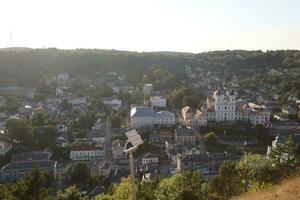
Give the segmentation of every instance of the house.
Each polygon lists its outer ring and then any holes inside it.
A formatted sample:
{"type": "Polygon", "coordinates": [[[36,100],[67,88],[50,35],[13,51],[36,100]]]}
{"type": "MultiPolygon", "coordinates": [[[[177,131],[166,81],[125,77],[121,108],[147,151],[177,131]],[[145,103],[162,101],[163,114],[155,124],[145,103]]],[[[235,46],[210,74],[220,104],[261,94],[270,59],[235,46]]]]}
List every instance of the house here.
{"type": "Polygon", "coordinates": [[[70,77],[69,78],[69,74],[65,73],[61,73],[57,75],[57,81],[60,81],[65,82],[69,81],[70,77]]]}
{"type": "Polygon", "coordinates": [[[60,124],[56,126],[58,133],[64,133],[68,132],[68,127],[65,125],[61,123],[62,124],[60,124]]]}
{"type": "Polygon", "coordinates": [[[145,154],[142,158],[142,165],[153,164],[158,164],[158,157],[155,155],[151,153],[149,153],[145,154]]]}
{"type": "Polygon", "coordinates": [[[0,108],[5,106],[6,104],[6,97],[4,96],[0,96],[0,108]]]}
{"type": "Polygon", "coordinates": [[[282,110],[282,113],[289,115],[297,115],[298,113],[297,109],[291,106],[286,106],[288,107],[284,107],[280,110],[282,110]]]}
{"type": "Polygon", "coordinates": [[[100,163],[99,168],[100,175],[101,175],[107,178],[109,177],[112,169],[111,164],[107,163],[109,162],[103,161],[105,162],[100,163]]]}
{"type": "Polygon", "coordinates": [[[105,104],[105,105],[110,107],[114,110],[116,111],[119,110],[122,105],[122,101],[114,97],[103,97],[102,100],[103,104],[105,104]]]}
{"type": "Polygon", "coordinates": [[[175,142],[178,144],[195,144],[196,142],[196,136],[194,130],[190,128],[184,127],[180,127],[175,129],[175,142]]]}
{"type": "Polygon", "coordinates": [[[61,147],[65,147],[67,145],[68,141],[67,136],[63,134],[64,135],[59,136],[56,140],[56,145],[61,147]]]}
{"type": "Polygon", "coordinates": [[[112,141],[112,151],[113,159],[122,159],[126,158],[126,153],[125,155],[124,149],[125,141],[120,139],[116,139],[112,141]]]}
{"type": "Polygon", "coordinates": [[[171,131],[160,131],[159,134],[160,140],[163,141],[168,141],[169,143],[173,141],[174,141],[174,133],[171,131]]]}
{"type": "Polygon", "coordinates": [[[159,134],[155,133],[151,133],[150,135],[149,133],[149,141],[153,143],[159,142],[160,141],[160,137],[159,134]]]}
{"type": "Polygon", "coordinates": [[[210,171],[211,164],[210,161],[210,157],[208,153],[203,153],[199,154],[193,154],[179,155],[175,158],[178,159],[176,163],[177,167],[177,171],[192,170],[199,170],[199,169],[204,173],[206,173],[210,171]]]}
{"type": "Polygon", "coordinates": [[[145,84],[143,87],[143,93],[147,95],[150,95],[153,91],[153,85],[151,84],[145,84]]]}
{"type": "Polygon", "coordinates": [[[273,121],[275,122],[271,123],[270,128],[277,130],[296,130],[294,131],[300,130],[300,123],[296,122],[292,120],[286,119],[288,120],[282,121],[273,121]]]}
{"type": "Polygon", "coordinates": [[[292,137],[292,139],[295,145],[295,149],[299,154],[300,152],[300,134],[294,134],[292,137]]]}
{"type": "Polygon", "coordinates": [[[0,137],[0,156],[2,156],[6,154],[7,152],[11,150],[12,146],[12,144],[6,140],[4,136],[4,132],[5,131],[1,130],[0,137]]]}
{"type": "Polygon", "coordinates": [[[104,155],[104,151],[103,147],[87,146],[87,145],[85,146],[75,146],[71,147],[70,155],[70,159],[73,160],[77,161],[90,160],[101,160],[104,155]]]}
{"type": "Polygon", "coordinates": [[[2,182],[15,181],[19,180],[25,175],[33,170],[38,167],[39,168],[47,172],[52,175],[55,179],[56,175],[56,167],[57,163],[56,161],[52,161],[50,160],[51,154],[48,152],[28,152],[24,153],[12,155],[14,156],[12,158],[9,164],[4,165],[0,171],[0,178],[2,182]]]}
{"type": "Polygon", "coordinates": [[[166,108],[166,98],[164,98],[161,96],[154,96],[150,97],[150,103],[152,107],[166,108]]]}
{"type": "Polygon", "coordinates": [[[92,129],[95,130],[101,130],[105,129],[105,121],[103,119],[99,118],[95,123],[92,129]]]}
{"type": "Polygon", "coordinates": [[[176,122],[175,115],[172,113],[168,111],[164,111],[156,112],[151,108],[149,108],[145,106],[134,106],[136,107],[132,107],[130,114],[130,127],[133,128],[150,127],[156,125],[174,125],[176,122]]]}

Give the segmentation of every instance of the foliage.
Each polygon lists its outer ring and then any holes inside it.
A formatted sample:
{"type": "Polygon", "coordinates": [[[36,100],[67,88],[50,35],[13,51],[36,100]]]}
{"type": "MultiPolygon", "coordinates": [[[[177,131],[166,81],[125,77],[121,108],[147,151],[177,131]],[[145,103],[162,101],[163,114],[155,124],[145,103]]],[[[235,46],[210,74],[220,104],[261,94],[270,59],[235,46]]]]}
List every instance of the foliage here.
{"type": "Polygon", "coordinates": [[[56,200],[81,200],[88,199],[83,197],[82,197],[80,193],[76,188],[75,186],[70,186],[63,191],[64,192],[59,192],[57,195],[56,200]]]}
{"type": "Polygon", "coordinates": [[[204,141],[206,145],[211,146],[216,145],[218,143],[216,134],[214,132],[210,132],[204,135],[204,141]]]}
{"type": "Polygon", "coordinates": [[[212,190],[216,195],[219,199],[227,199],[232,196],[235,195],[239,194],[243,191],[242,182],[238,175],[235,162],[229,162],[227,161],[220,167],[218,176],[212,179],[211,184],[211,188],[212,190]]]}
{"type": "Polygon", "coordinates": [[[274,145],[273,145],[268,153],[268,157],[270,160],[272,164],[272,166],[276,167],[282,173],[284,173],[289,174],[295,170],[297,163],[296,157],[294,152],[295,150],[295,146],[291,138],[291,137],[286,138],[283,142],[278,142],[274,145]]]}
{"type": "Polygon", "coordinates": [[[70,112],[71,111],[73,106],[71,105],[73,104],[69,103],[67,99],[63,99],[65,100],[62,100],[61,104],[59,105],[60,107],[60,109],[64,110],[62,111],[66,111],[70,112]]]}
{"type": "Polygon", "coordinates": [[[5,124],[5,134],[7,138],[9,138],[10,141],[14,143],[17,143],[24,146],[30,146],[32,143],[32,139],[31,126],[29,122],[29,121],[24,120],[16,118],[11,118],[7,120],[5,124]]]}
{"type": "Polygon", "coordinates": [[[33,129],[33,137],[36,144],[35,144],[38,149],[43,149],[47,147],[54,147],[55,145],[57,134],[56,128],[52,125],[45,125],[47,126],[35,127],[33,129]]]}
{"type": "Polygon", "coordinates": [[[0,199],[17,200],[31,200],[50,199],[51,188],[53,181],[53,180],[52,176],[51,176],[45,172],[38,169],[34,170],[19,181],[15,183],[10,183],[3,185],[0,186],[0,199]]]}
{"type": "Polygon", "coordinates": [[[189,96],[185,96],[183,99],[183,106],[189,106],[193,108],[197,108],[198,104],[199,104],[198,99],[199,98],[195,95],[187,95],[189,96]]]}
{"type": "Polygon", "coordinates": [[[90,171],[86,164],[84,163],[77,163],[74,168],[71,174],[71,183],[79,185],[85,185],[88,181],[91,175],[90,176],[90,171]]]}
{"type": "Polygon", "coordinates": [[[109,119],[110,124],[111,122],[112,128],[120,128],[122,123],[122,118],[118,116],[112,115],[114,116],[110,116],[109,119]]]}

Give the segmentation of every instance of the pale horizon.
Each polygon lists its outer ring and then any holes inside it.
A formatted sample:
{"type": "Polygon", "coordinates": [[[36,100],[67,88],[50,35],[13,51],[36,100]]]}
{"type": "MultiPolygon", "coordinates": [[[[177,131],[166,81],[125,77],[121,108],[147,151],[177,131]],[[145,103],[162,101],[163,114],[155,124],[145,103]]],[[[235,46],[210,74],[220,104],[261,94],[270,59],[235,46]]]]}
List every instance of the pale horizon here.
{"type": "Polygon", "coordinates": [[[31,0],[25,1],[12,0],[0,2],[1,29],[0,34],[0,48],[15,47],[44,48],[73,49],[109,49],[144,52],[167,51],[198,53],[219,50],[273,50],[300,49],[300,14],[298,10],[300,2],[295,0],[279,0],[275,2],[270,0],[261,1],[257,0],[249,2],[242,0],[198,1],[194,0],[182,1],[177,0],[151,1],[134,0],[130,1],[98,1],[94,0],[86,1],[80,0],[76,1],[64,0],[43,1],[31,0]]]}

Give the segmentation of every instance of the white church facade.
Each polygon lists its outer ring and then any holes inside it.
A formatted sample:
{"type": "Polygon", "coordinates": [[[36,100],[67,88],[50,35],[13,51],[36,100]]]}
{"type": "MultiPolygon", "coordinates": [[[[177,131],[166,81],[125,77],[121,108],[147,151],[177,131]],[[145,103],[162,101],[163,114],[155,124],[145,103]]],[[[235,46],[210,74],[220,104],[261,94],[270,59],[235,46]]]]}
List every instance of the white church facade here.
{"type": "Polygon", "coordinates": [[[200,109],[193,109],[187,106],[182,109],[182,114],[183,120],[187,126],[206,126],[208,122],[226,122],[245,121],[249,121],[253,125],[261,125],[268,126],[270,119],[270,113],[265,111],[263,107],[253,103],[241,104],[236,102],[237,94],[234,90],[224,93],[219,89],[214,92],[212,99],[207,99],[207,102],[200,109]]]}

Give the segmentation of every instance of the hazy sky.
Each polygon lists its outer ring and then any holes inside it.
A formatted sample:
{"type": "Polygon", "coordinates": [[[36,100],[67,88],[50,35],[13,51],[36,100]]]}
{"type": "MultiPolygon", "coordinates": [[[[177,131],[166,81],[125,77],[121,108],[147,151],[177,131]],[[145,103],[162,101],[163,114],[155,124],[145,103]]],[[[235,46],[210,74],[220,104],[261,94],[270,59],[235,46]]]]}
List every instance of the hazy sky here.
{"type": "Polygon", "coordinates": [[[40,48],[47,47],[68,48],[95,48],[143,51],[170,51],[199,52],[213,50],[240,49],[300,49],[300,0],[147,0],[41,0],[0,0],[0,47],[11,47],[11,31],[13,36],[13,46],[40,48]]]}

